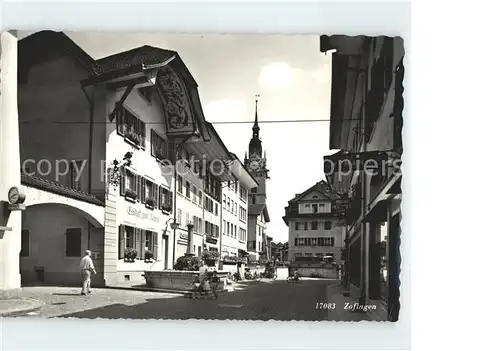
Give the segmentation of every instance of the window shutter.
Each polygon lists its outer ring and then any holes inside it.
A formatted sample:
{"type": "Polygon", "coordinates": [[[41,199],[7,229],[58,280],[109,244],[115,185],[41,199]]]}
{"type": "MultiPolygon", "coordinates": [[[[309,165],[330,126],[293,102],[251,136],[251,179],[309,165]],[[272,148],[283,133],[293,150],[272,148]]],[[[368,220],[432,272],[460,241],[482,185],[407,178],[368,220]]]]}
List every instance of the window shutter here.
{"type": "Polygon", "coordinates": [[[136,200],[140,201],[141,191],[140,181],[140,177],[136,174],[134,174],[134,179],[135,189],[137,196],[136,200]]]}
{"type": "Polygon", "coordinates": [[[141,121],[138,123],[140,123],[141,133],[140,132],[141,137],[141,141],[140,143],[142,148],[145,148],[146,134],[146,130],[145,123],[141,121]]]}
{"type": "Polygon", "coordinates": [[[126,175],[125,169],[122,165],[122,167],[120,167],[120,195],[123,196],[125,195],[126,175]]]}
{"type": "Polygon", "coordinates": [[[159,189],[159,185],[155,183],[153,183],[153,190],[154,204],[154,208],[159,208],[159,189]]]}
{"type": "Polygon", "coordinates": [[[137,233],[139,238],[138,239],[139,244],[138,255],[139,259],[143,260],[144,259],[145,251],[145,245],[146,231],[141,229],[138,229],[137,233]]]}
{"type": "Polygon", "coordinates": [[[158,250],[158,234],[157,232],[153,232],[152,234],[153,248],[152,252],[153,254],[153,259],[157,260],[158,250]]]}
{"type": "Polygon", "coordinates": [[[134,228],[133,230],[133,234],[134,236],[133,241],[134,249],[137,250],[137,258],[140,258],[141,254],[141,230],[137,228],[134,228]]]}
{"type": "Polygon", "coordinates": [[[156,134],[154,130],[155,129],[151,129],[150,133],[150,137],[151,155],[154,157],[156,157],[156,134]]]}
{"type": "Polygon", "coordinates": [[[145,203],[145,195],[146,195],[145,191],[146,185],[146,181],[142,176],[138,176],[139,180],[140,188],[140,201],[141,203],[145,203]]]}
{"type": "Polygon", "coordinates": [[[120,225],[119,228],[119,257],[117,258],[121,259],[124,258],[125,242],[125,227],[122,225],[120,225]]]}
{"type": "Polygon", "coordinates": [[[173,205],[173,193],[171,191],[167,191],[167,202],[168,206],[172,207],[173,205]]]}

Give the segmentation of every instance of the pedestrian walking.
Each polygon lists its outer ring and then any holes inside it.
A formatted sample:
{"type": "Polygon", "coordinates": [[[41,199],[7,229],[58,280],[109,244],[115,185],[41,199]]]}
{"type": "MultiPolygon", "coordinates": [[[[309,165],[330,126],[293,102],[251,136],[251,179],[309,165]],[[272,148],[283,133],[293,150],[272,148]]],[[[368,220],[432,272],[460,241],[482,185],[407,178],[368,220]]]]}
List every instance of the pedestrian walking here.
{"type": "Polygon", "coordinates": [[[93,262],[91,258],[91,251],[86,249],[86,254],[81,260],[80,264],[80,268],[82,279],[82,288],[81,295],[84,296],[91,293],[91,273],[96,274],[96,271],[94,267],[93,262]]]}

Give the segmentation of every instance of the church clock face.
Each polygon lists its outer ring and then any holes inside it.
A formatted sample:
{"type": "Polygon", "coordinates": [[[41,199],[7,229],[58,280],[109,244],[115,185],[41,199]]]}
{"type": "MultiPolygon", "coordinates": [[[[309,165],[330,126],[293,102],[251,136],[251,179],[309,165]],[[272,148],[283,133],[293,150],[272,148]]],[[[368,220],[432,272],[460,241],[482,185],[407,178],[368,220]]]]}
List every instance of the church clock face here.
{"type": "Polygon", "coordinates": [[[259,169],[260,167],[260,163],[256,160],[254,160],[250,162],[249,166],[251,170],[255,171],[259,169]]]}

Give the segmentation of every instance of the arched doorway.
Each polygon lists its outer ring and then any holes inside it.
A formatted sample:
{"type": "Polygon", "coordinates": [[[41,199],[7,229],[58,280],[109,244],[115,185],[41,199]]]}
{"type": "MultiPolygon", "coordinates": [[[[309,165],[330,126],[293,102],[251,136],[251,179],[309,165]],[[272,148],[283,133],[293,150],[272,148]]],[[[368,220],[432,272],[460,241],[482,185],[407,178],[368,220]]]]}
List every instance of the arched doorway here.
{"type": "Polygon", "coordinates": [[[86,249],[90,249],[94,255],[93,260],[98,274],[93,277],[93,285],[103,285],[103,258],[102,252],[104,245],[104,227],[100,220],[82,209],[68,204],[52,203],[42,203],[28,206],[22,215],[22,230],[20,260],[21,285],[49,285],[76,286],[80,284],[79,262],[86,249]]]}

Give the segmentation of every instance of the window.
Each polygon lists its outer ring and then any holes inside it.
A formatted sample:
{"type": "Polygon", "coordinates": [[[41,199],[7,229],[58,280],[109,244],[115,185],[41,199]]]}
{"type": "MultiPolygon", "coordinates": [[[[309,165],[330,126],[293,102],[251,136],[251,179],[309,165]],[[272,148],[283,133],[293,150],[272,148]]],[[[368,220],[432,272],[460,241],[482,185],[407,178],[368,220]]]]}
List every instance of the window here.
{"type": "Polygon", "coordinates": [[[190,184],[187,180],[185,183],[185,190],[186,190],[185,194],[187,195],[185,195],[189,200],[191,197],[191,189],[190,184]]]}
{"type": "Polygon", "coordinates": [[[30,255],[30,231],[26,229],[23,229],[21,233],[21,246],[20,257],[29,257],[30,255]]]}
{"type": "Polygon", "coordinates": [[[226,201],[227,197],[224,193],[223,200],[223,207],[225,210],[226,206],[226,201]]]}
{"type": "Polygon", "coordinates": [[[82,232],[81,228],[71,228],[66,230],[66,244],[65,251],[66,257],[80,257],[82,252],[82,232]]]}
{"type": "Polygon", "coordinates": [[[259,242],[258,245],[258,250],[261,251],[261,244],[263,243],[259,242]]]}
{"type": "Polygon", "coordinates": [[[218,203],[215,203],[215,215],[218,215],[218,203]]]}
{"type": "Polygon", "coordinates": [[[161,161],[167,165],[169,164],[165,161],[169,161],[173,164],[175,161],[175,155],[170,154],[169,145],[154,129],[151,129],[151,155],[161,161]]]}
{"type": "Polygon", "coordinates": [[[165,212],[169,212],[168,213],[172,211],[173,200],[173,196],[172,192],[164,187],[160,187],[160,209],[165,212]]]}
{"type": "Polygon", "coordinates": [[[313,204],[312,207],[312,212],[314,213],[318,213],[318,206],[317,204],[313,204]]]}
{"type": "Polygon", "coordinates": [[[145,258],[146,249],[150,251],[153,255],[153,259],[157,260],[158,242],[158,233],[133,227],[132,226],[120,225],[119,228],[119,247],[118,249],[119,253],[118,258],[123,259],[127,249],[133,249],[137,250],[137,259],[141,260],[145,258]]]}
{"type": "Polygon", "coordinates": [[[318,222],[316,221],[312,221],[311,224],[311,230],[317,230],[318,228],[318,222]]]}
{"type": "Polygon", "coordinates": [[[124,136],[126,140],[130,141],[138,147],[145,148],[146,131],[145,124],[136,116],[126,108],[123,105],[119,107],[119,103],[117,103],[117,134],[124,136]]]}
{"type": "Polygon", "coordinates": [[[324,229],[326,230],[330,230],[332,227],[332,222],[330,221],[325,221],[324,224],[324,229]]]}
{"type": "Polygon", "coordinates": [[[308,222],[304,222],[304,230],[307,231],[308,229],[308,222]]]}
{"type": "Polygon", "coordinates": [[[151,231],[145,231],[145,237],[144,246],[146,250],[152,250],[153,240],[153,232],[151,231]]]}
{"type": "Polygon", "coordinates": [[[183,193],[183,179],[179,174],[177,177],[177,192],[181,194],[183,193]]]}
{"type": "Polygon", "coordinates": [[[179,225],[182,225],[182,209],[178,209],[178,213],[177,218],[179,225]]]}
{"type": "Polygon", "coordinates": [[[198,227],[199,233],[202,233],[203,231],[203,220],[201,218],[197,218],[198,222],[198,227]]]}
{"type": "Polygon", "coordinates": [[[325,204],[319,204],[319,212],[322,213],[326,212],[325,208],[325,204]]]}
{"type": "Polygon", "coordinates": [[[192,191],[191,189],[192,199],[196,204],[198,202],[197,197],[198,192],[197,188],[193,185],[191,185],[192,191]]]}
{"type": "Polygon", "coordinates": [[[77,161],[73,160],[70,164],[69,169],[69,182],[68,186],[73,189],[79,191],[83,190],[82,189],[81,180],[80,176],[81,177],[83,169],[83,161],[77,161]]]}
{"type": "Polygon", "coordinates": [[[295,222],[295,230],[300,230],[300,222],[295,222]]]}
{"type": "Polygon", "coordinates": [[[129,226],[126,226],[125,229],[125,248],[134,248],[134,228],[129,226]]]}
{"type": "Polygon", "coordinates": [[[223,234],[227,234],[226,227],[226,222],[227,221],[223,220],[223,224],[222,231],[223,234]]]}
{"type": "Polygon", "coordinates": [[[142,203],[145,203],[146,207],[151,208],[158,208],[158,185],[154,183],[148,179],[143,177],[139,177],[139,182],[141,185],[141,193],[138,195],[142,203]]]}
{"type": "Polygon", "coordinates": [[[198,203],[201,207],[203,203],[203,199],[202,190],[199,190],[198,193],[198,203]]]}
{"type": "Polygon", "coordinates": [[[256,203],[256,199],[255,196],[252,196],[252,204],[255,204],[256,203]]]}
{"type": "Polygon", "coordinates": [[[190,217],[189,213],[186,212],[185,215],[185,225],[188,226],[186,225],[190,224],[190,217]]]}
{"type": "Polygon", "coordinates": [[[210,211],[208,212],[214,213],[214,201],[208,197],[206,195],[205,197],[205,210],[210,211]]]}
{"type": "Polygon", "coordinates": [[[247,218],[247,210],[241,206],[239,208],[240,211],[239,215],[239,219],[244,222],[246,222],[247,218]]]}
{"type": "Polygon", "coordinates": [[[229,237],[231,235],[230,228],[230,223],[228,222],[226,222],[227,228],[226,233],[229,237]]]}
{"type": "Polygon", "coordinates": [[[256,193],[257,191],[257,187],[255,187],[251,189],[251,193],[256,193]]]}
{"type": "Polygon", "coordinates": [[[335,238],[333,237],[330,238],[331,240],[330,246],[333,246],[331,247],[335,246],[335,238]]]}
{"type": "Polygon", "coordinates": [[[141,95],[150,105],[152,101],[152,94],[153,92],[152,87],[145,87],[141,88],[138,88],[139,95],[141,95]]]}
{"type": "Polygon", "coordinates": [[[122,174],[120,188],[120,195],[121,195],[131,200],[137,200],[139,191],[138,186],[139,179],[137,175],[131,170],[127,168],[122,168],[122,174]]]}
{"type": "Polygon", "coordinates": [[[240,185],[239,191],[239,195],[241,200],[246,203],[247,201],[248,192],[247,189],[240,185]]]}

